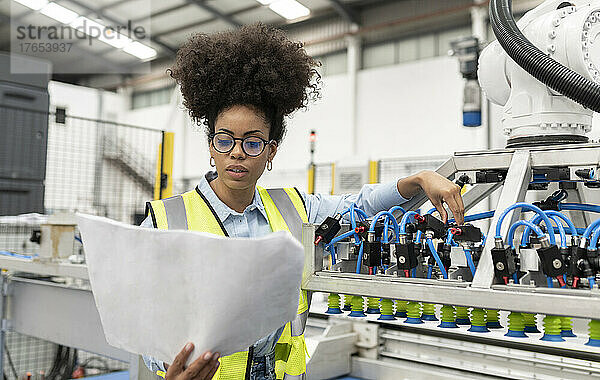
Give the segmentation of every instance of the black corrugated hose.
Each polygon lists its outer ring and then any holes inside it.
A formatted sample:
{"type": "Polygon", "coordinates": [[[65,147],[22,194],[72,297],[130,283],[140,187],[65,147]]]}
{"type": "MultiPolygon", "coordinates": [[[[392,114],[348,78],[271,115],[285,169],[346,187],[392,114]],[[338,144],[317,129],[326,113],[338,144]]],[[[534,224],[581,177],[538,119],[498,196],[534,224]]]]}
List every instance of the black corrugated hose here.
{"type": "Polygon", "coordinates": [[[600,85],[586,78],[549,57],[532,44],[520,31],[512,15],[512,0],[490,0],[490,19],[494,33],[501,45],[510,57],[521,67],[531,75],[555,91],[593,111],[600,112],[600,85]]]}

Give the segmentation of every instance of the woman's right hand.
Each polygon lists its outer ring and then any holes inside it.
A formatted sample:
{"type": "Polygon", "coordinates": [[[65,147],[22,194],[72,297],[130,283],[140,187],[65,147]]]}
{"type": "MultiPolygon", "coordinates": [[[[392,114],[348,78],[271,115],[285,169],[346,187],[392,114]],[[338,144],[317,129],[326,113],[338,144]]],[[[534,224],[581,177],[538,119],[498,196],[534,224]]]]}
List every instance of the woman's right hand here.
{"type": "Polygon", "coordinates": [[[204,353],[190,365],[186,369],[185,364],[194,347],[193,343],[188,343],[180,352],[176,357],[173,362],[168,368],[165,377],[166,380],[210,380],[214,375],[219,365],[218,359],[220,354],[208,351],[204,353]]]}

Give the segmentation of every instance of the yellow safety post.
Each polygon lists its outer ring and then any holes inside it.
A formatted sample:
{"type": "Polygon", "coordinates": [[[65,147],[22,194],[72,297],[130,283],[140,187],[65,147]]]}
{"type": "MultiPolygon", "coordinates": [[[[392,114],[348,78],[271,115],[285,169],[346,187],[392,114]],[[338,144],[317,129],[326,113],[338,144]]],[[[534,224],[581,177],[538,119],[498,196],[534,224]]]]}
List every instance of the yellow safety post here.
{"type": "Polygon", "coordinates": [[[167,198],[173,195],[173,180],[172,176],[173,164],[174,140],[174,132],[163,132],[162,142],[159,146],[154,192],[154,198],[155,200],[167,198]]]}
{"type": "Polygon", "coordinates": [[[380,182],[379,181],[379,161],[369,161],[369,183],[371,184],[380,182]]]}
{"type": "Polygon", "coordinates": [[[308,174],[308,193],[310,194],[314,194],[315,188],[315,167],[314,163],[309,165],[308,174]]]}
{"type": "Polygon", "coordinates": [[[331,186],[330,195],[334,195],[335,193],[335,163],[332,163],[331,166],[331,186]]]}

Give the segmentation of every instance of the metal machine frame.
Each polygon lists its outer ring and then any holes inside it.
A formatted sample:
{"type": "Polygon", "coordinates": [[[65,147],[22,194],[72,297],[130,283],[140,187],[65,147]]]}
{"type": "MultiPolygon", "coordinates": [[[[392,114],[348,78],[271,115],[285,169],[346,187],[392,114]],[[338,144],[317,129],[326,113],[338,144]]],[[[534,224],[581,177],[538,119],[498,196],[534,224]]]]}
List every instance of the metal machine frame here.
{"type": "MultiPolygon", "coordinates": [[[[392,275],[369,275],[329,271],[322,269],[323,251],[313,245],[315,226],[306,223],[303,227],[302,242],[306,252],[302,288],[311,291],[348,294],[483,308],[497,309],[585,318],[597,318],[600,314],[600,290],[596,287],[590,290],[543,288],[527,284],[494,285],[494,270],[490,251],[494,246],[494,238],[488,238],[472,283],[450,279],[442,280],[397,277],[392,275]]],[[[554,167],[597,167],[600,161],[600,144],[579,144],[547,147],[533,147],[525,149],[510,149],[457,153],[437,169],[438,173],[452,180],[458,173],[481,170],[502,169],[508,170],[504,183],[476,184],[464,196],[465,209],[469,210],[501,186],[501,192],[487,236],[494,236],[496,223],[502,211],[514,203],[524,201],[532,175],[532,169],[554,167]]],[[[407,210],[416,209],[428,200],[424,194],[419,194],[404,205],[407,210]]],[[[519,213],[514,211],[502,227],[502,235],[506,237],[510,224],[518,219],[519,213]]],[[[578,184],[577,195],[579,201],[583,201],[582,184],[578,184]]]]}

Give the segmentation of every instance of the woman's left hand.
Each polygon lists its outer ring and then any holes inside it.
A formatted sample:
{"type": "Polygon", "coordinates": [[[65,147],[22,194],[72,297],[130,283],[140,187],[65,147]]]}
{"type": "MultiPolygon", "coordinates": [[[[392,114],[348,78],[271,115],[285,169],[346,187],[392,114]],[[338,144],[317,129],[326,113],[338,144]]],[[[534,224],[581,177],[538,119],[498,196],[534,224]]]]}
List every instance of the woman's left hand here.
{"type": "Polygon", "coordinates": [[[455,219],[457,224],[463,224],[465,211],[460,187],[444,177],[433,171],[422,171],[412,176],[404,178],[398,181],[398,190],[403,197],[408,198],[412,197],[421,189],[423,190],[433,205],[438,211],[444,223],[446,223],[448,216],[443,204],[447,204],[455,219]]]}

